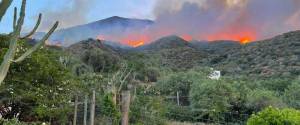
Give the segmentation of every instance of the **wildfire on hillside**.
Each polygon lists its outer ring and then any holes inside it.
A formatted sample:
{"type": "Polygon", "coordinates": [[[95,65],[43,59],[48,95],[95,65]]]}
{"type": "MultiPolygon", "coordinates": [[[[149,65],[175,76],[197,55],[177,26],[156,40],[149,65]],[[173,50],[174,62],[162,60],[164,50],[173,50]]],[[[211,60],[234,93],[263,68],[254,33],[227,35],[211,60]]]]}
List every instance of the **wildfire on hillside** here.
{"type": "Polygon", "coordinates": [[[143,41],[132,41],[128,42],[128,45],[136,48],[137,47],[142,46],[146,43],[143,41]]]}
{"type": "MultiPolygon", "coordinates": [[[[194,36],[186,34],[180,35],[179,36],[183,39],[189,42],[190,41],[194,40],[192,39],[201,40],[215,41],[218,40],[231,40],[239,42],[241,44],[246,44],[256,40],[256,38],[255,33],[252,33],[246,32],[244,33],[238,33],[234,34],[226,33],[219,33],[211,35],[205,36],[194,36]]],[[[122,37],[118,36],[114,37],[112,36],[108,36],[98,35],[97,38],[99,40],[103,40],[116,41],[120,43],[120,44],[127,45],[133,47],[137,47],[142,46],[153,41],[160,38],[151,38],[150,36],[138,34],[136,35],[131,34],[131,35],[126,36],[122,37]]],[[[163,35],[160,37],[164,37],[163,35]]]]}

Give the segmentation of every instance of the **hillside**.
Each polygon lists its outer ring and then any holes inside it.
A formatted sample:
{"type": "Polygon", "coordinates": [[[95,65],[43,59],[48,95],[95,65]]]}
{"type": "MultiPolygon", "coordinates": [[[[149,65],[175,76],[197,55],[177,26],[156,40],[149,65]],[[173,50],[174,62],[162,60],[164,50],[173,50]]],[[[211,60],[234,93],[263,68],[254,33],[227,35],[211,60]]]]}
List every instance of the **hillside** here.
{"type": "Polygon", "coordinates": [[[222,40],[219,40],[215,41],[192,41],[190,42],[190,46],[191,46],[199,50],[204,50],[211,54],[218,53],[223,53],[231,49],[236,48],[241,46],[241,44],[237,41],[222,40]]]}
{"type": "Polygon", "coordinates": [[[196,49],[187,41],[177,36],[168,36],[157,40],[148,45],[143,46],[135,49],[144,54],[150,59],[148,60],[155,60],[157,64],[163,67],[174,69],[179,68],[177,69],[182,69],[191,68],[201,63],[201,60],[206,58],[207,57],[207,53],[205,51],[196,49]]]}
{"type": "Polygon", "coordinates": [[[300,31],[295,31],[280,35],[270,39],[259,41],[253,42],[240,47],[234,49],[230,49],[224,53],[216,55],[216,54],[211,58],[209,64],[214,67],[218,67],[226,72],[224,73],[234,74],[236,75],[241,73],[250,75],[271,76],[288,76],[293,75],[295,76],[300,75],[300,31]]]}
{"type": "Polygon", "coordinates": [[[111,46],[106,45],[103,41],[98,40],[88,39],[89,40],[84,40],[72,45],[65,50],[66,52],[71,54],[86,64],[91,66],[96,72],[100,72],[107,71],[115,69],[115,66],[117,66],[121,59],[121,58],[118,52],[114,50],[111,46]]]}
{"type": "Polygon", "coordinates": [[[165,37],[164,37],[150,43],[151,44],[146,45],[136,48],[137,50],[144,51],[158,51],[164,49],[175,49],[179,47],[185,47],[189,45],[188,42],[181,38],[177,36],[167,36],[165,37]]]}
{"type": "Polygon", "coordinates": [[[156,66],[178,70],[183,69],[189,69],[196,66],[207,67],[212,67],[216,69],[221,70],[224,75],[240,75],[244,74],[257,76],[295,76],[300,74],[300,31],[295,31],[280,35],[270,39],[255,42],[244,45],[240,45],[239,43],[232,41],[192,42],[188,42],[176,36],[170,36],[164,37],[144,46],[136,48],[127,48],[120,47],[116,44],[101,44],[92,40],[81,42],[70,47],[73,53],[77,55],[87,50],[92,51],[91,47],[96,48],[114,56],[124,57],[131,60],[138,60],[152,66],[156,66]],[[142,53],[143,56],[133,57],[142,53]],[[84,47],[86,43],[90,47],[84,47]],[[79,45],[79,48],[75,47],[79,45]]]}

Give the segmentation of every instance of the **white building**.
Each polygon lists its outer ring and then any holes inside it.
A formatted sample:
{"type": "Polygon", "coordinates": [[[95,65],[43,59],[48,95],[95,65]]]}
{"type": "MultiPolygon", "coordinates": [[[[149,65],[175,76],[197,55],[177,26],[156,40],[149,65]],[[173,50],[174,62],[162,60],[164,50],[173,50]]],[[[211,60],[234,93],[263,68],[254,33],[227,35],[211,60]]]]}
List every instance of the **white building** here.
{"type": "Polygon", "coordinates": [[[215,71],[212,71],[210,75],[208,77],[213,80],[219,80],[221,76],[221,71],[213,70],[215,71]]]}

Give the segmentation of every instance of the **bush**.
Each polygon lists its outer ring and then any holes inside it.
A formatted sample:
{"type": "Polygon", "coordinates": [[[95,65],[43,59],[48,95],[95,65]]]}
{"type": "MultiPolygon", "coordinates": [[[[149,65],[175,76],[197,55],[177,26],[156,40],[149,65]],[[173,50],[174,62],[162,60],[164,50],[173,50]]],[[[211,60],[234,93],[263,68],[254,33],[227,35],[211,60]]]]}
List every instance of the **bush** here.
{"type": "Polygon", "coordinates": [[[247,121],[247,125],[300,125],[300,111],[293,109],[282,109],[282,110],[275,108],[269,107],[264,110],[256,114],[252,115],[250,119],[247,121]]]}
{"type": "Polygon", "coordinates": [[[260,84],[261,87],[271,91],[273,91],[279,94],[282,94],[289,85],[291,85],[291,81],[290,83],[291,79],[289,78],[269,78],[271,79],[266,79],[255,81],[259,84],[260,84]]]}
{"type": "Polygon", "coordinates": [[[0,125],[49,125],[46,123],[29,123],[21,122],[17,119],[8,119],[10,120],[4,119],[0,119],[0,125]]]}
{"type": "Polygon", "coordinates": [[[147,96],[137,95],[133,101],[130,107],[130,123],[134,125],[164,125],[165,123],[164,115],[165,113],[165,106],[161,103],[162,101],[162,99],[158,97],[153,97],[147,96]]]}
{"type": "Polygon", "coordinates": [[[295,82],[286,89],[283,97],[284,101],[291,107],[295,108],[299,110],[300,108],[300,82],[298,81],[299,82],[295,82]]]}
{"type": "Polygon", "coordinates": [[[190,93],[190,98],[192,106],[192,107],[201,112],[205,115],[212,119],[216,120],[220,120],[218,118],[220,113],[227,112],[231,106],[230,101],[232,96],[233,90],[229,83],[228,83],[222,79],[220,80],[216,80],[204,79],[200,82],[192,85],[192,87],[190,93]]]}
{"type": "Polygon", "coordinates": [[[272,91],[261,89],[255,89],[251,91],[250,92],[247,96],[247,100],[246,104],[249,109],[251,109],[256,112],[261,110],[269,106],[277,107],[280,108],[285,107],[285,105],[282,100],[281,98],[277,97],[275,93],[272,91]]]}
{"type": "Polygon", "coordinates": [[[195,121],[195,115],[196,115],[189,106],[180,106],[173,104],[168,104],[167,106],[167,110],[166,117],[171,120],[184,122],[187,121],[195,121]]]}
{"type": "Polygon", "coordinates": [[[156,86],[161,93],[162,94],[168,96],[175,96],[178,91],[180,94],[180,96],[188,96],[191,88],[191,85],[195,83],[199,83],[199,80],[205,76],[202,72],[193,71],[190,71],[186,72],[181,72],[169,74],[169,75],[158,80],[157,86],[156,86]]]}
{"type": "Polygon", "coordinates": [[[121,117],[121,113],[118,111],[117,107],[113,102],[111,95],[108,95],[108,94],[103,97],[102,98],[100,104],[100,117],[103,117],[102,122],[103,123],[112,123],[112,125],[118,125],[121,117]]]}

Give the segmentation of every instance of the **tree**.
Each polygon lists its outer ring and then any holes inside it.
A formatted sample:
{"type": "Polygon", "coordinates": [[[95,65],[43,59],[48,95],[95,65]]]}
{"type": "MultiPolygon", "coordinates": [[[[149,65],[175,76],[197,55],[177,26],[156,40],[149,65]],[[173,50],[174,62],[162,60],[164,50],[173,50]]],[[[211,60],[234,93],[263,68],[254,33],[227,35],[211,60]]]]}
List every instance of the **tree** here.
{"type": "Polygon", "coordinates": [[[205,73],[192,70],[186,72],[170,73],[168,75],[159,79],[156,87],[157,87],[161,94],[169,96],[171,95],[175,96],[178,91],[180,94],[180,96],[185,96],[185,97],[189,96],[191,87],[194,84],[199,83],[201,79],[206,77],[205,73]]]}
{"type": "Polygon", "coordinates": [[[119,70],[110,77],[108,78],[108,82],[106,88],[105,86],[106,90],[106,93],[108,93],[112,94],[113,102],[116,106],[117,104],[117,100],[118,102],[117,98],[120,94],[120,92],[125,88],[126,90],[127,82],[127,81],[132,72],[131,68],[130,70],[128,66],[128,65],[124,63],[119,70]]]}
{"type": "Polygon", "coordinates": [[[61,53],[50,48],[44,48],[32,54],[31,58],[28,58],[21,62],[13,64],[10,69],[4,83],[0,88],[1,97],[0,106],[11,106],[13,107],[11,111],[5,114],[5,118],[12,118],[14,115],[19,113],[19,119],[23,121],[39,120],[43,120],[43,121],[52,119],[53,122],[60,120],[61,123],[66,122],[70,108],[69,103],[71,99],[73,91],[77,89],[74,88],[74,80],[71,74],[58,60],[61,53]]]}
{"type": "MultiPolygon", "coordinates": [[[[30,55],[35,51],[45,44],[46,41],[55,30],[58,26],[58,22],[56,22],[47,34],[42,38],[40,42],[39,42],[31,48],[29,49],[17,58],[15,59],[17,55],[18,45],[21,39],[25,39],[31,37],[36,31],[37,30],[40,23],[41,22],[42,14],[40,14],[37,22],[35,26],[31,32],[27,35],[23,37],[20,36],[22,28],[24,22],[25,14],[26,0],[23,0],[19,17],[18,21],[17,18],[17,8],[14,9],[13,31],[9,36],[9,47],[6,53],[0,66],[0,84],[1,84],[7,75],[7,71],[8,72],[12,62],[20,62],[30,55]]],[[[13,0],[2,0],[0,4],[0,21],[13,0]]]]}
{"type": "Polygon", "coordinates": [[[220,113],[227,112],[230,108],[231,106],[230,101],[232,97],[233,91],[229,83],[222,79],[220,80],[212,80],[205,78],[207,79],[203,79],[199,82],[192,85],[190,93],[190,97],[191,105],[194,109],[195,111],[199,112],[204,116],[208,116],[209,119],[217,120],[221,120],[219,118],[220,113]]]}

